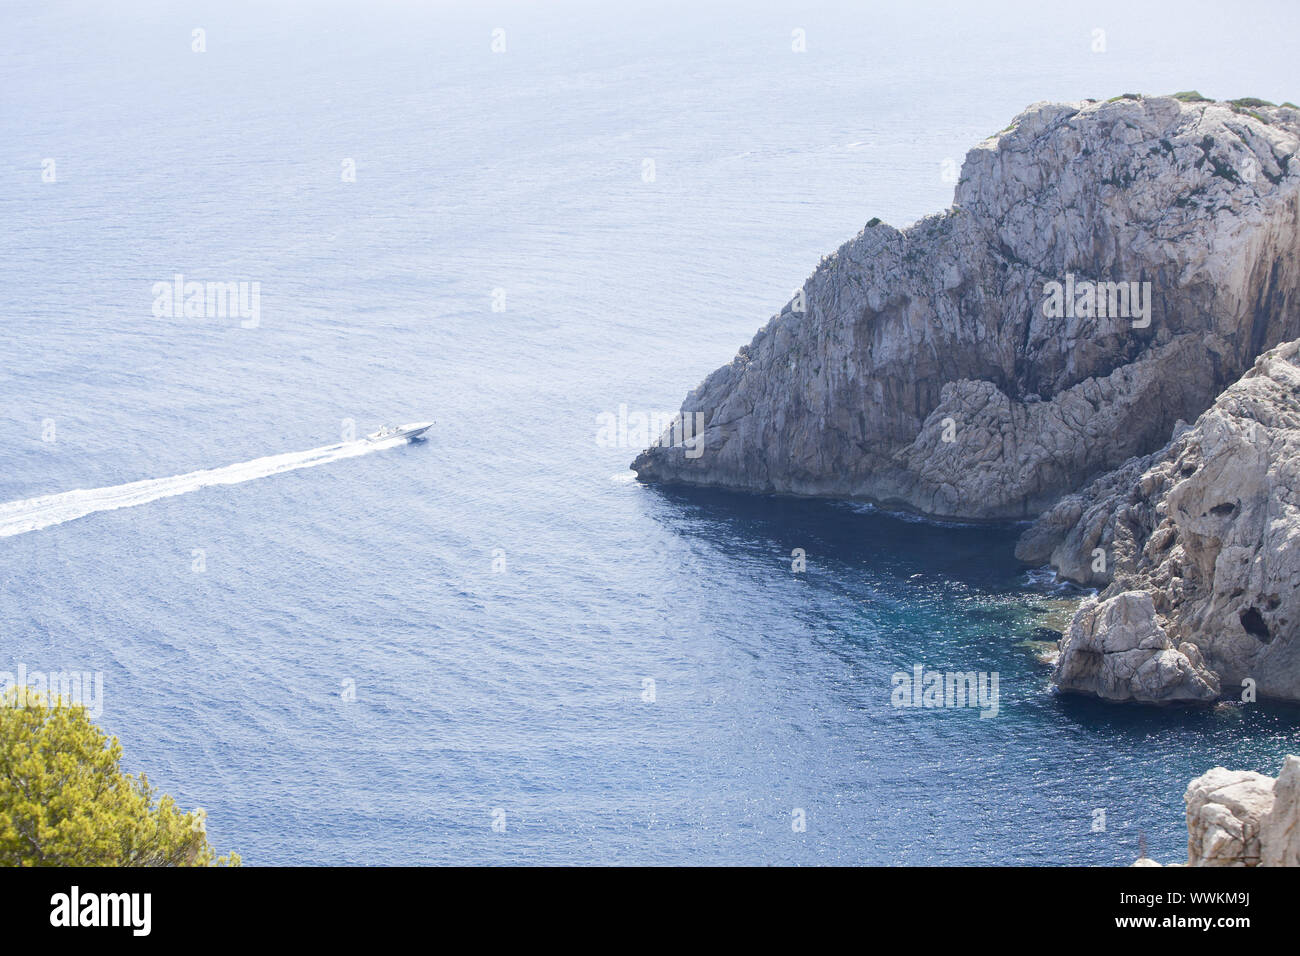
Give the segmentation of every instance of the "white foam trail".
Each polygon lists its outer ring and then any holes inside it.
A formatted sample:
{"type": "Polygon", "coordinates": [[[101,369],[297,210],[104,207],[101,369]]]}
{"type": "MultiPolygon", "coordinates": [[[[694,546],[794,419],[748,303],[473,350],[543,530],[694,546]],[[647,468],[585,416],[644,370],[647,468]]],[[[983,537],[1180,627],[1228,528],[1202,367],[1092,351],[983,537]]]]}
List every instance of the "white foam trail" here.
{"type": "Polygon", "coordinates": [[[316,466],[406,444],[410,439],[401,437],[380,442],[361,440],[346,442],[309,450],[265,457],[222,467],[157,479],[149,479],[99,489],[82,489],[0,504],[0,537],[7,537],[49,527],[99,512],[141,505],[166,497],[184,494],[212,485],[230,485],[298,469],[316,466]]]}

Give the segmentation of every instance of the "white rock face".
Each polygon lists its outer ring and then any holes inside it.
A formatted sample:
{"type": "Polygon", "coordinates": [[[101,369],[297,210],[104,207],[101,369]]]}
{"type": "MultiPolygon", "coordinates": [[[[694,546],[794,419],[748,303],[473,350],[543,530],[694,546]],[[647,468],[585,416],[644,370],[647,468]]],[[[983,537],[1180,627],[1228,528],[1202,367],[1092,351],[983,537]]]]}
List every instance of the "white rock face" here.
{"type": "Polygon", "coordinates": [[[1287,757],[1285,764],[1273,787],[1274,800],[1271,811],[1262,818],[1260,828],[1261,866],[1300,866],[1300,757],[1292,755],[1287,757]]]}
{"type": "MultiPolygon", "coordinates": [[[[1023,537],[1017,553],[1028,561],[1045,553],[1063,575],[1088,584],[1103,585],[1101,609],[1121,598],[1131,605],[1141,593],[1157,627],[1172,648],[1197,647],[1204,661],[1185,655],[1206,686],[1220,687],[1225,695],[1239,696],[1252,689],[1258,696],[1300,701],[1300,340],[1270,350],[1202,416],[1159,453],[1134,460],[1048,511],[1023,537]],[[1107,556],[1105,573],[1093,572],[1091,561],[1098,548],[1107,556]]],[[[1179,699],[1189,685],[1181,666],[1162,670],[1156,679],[1171,681],[1168,687],[1144,683],[1140,689],[1091,678],[1093,646],[1130,640],[1135,626],[1129,618],[1105,618],[1086,605],[1077,614],[1069,635],[1079,630],[1082,642],[1064,640],[1058,672],[1059,686],[1108,697],[1154,701],[1179,699]]]]}
{"type": "Polygon", "coordinates": [[[1218,767],[1191,781],[1185,794],[1188,835],[1188,866],[1255,866],[1261,862],[1261,823],[1274,807],[1274,778],[1249,771],[1231,771],[1218,767]]]}
{"type": "Polygon", "coordinates": [[[1031,518],[1089,480],[1166,443],[1176,420],[1192,421],[1268,347],[1300,334],[1300,111],[1285,107],[1243,111],[1222,103],[1190,103],[1161,97],[1030,107],[1006,131],[977,146],[967,156],[952,209],[901,231],[875,221],[820,264],[805,285],[806,312],[783,309],[727,364],[686,397],[682,410],[703,413],[702,455],[689,458],[681,447],[651,447],[632,463],[642,480],[870,499],[936,516],[968,518],[1031,518]],[[1150,315],[1050,314],[1049,283],[1150,282],[1150,315]]]}
{"type": "Polygon", "coordinates": [[[1206,702],[1218,698],[1220,690],[1216,676],[1206,669],[1198,648],[1189,642],[1176,646],[1157,617],[1150,595],[1141,591],[1122,592],[1100,603],[1093,597],[1087,600],[1076,615],[1061,642],[1061,650],[1055,673],[1056,684],[1063,690],[1087,693],[1118,701],[1139,701],[1153,703],[1180,701],[1206,702]]]}
{"type": "MultiPolygon", "coordinates": [[[[1251,771],[1235,771],[1217,767],[1190,782],[1184,795],[1188,833],[1188,859],[1185,865],[1211,867],[1300,866],[1300,757],[1292,755],[1286,758],[1282,771],[1277,779],[1251,771]]],[[[1157,862],[1142,857],[1132,866],[1160,866],[1157,862]]]]}

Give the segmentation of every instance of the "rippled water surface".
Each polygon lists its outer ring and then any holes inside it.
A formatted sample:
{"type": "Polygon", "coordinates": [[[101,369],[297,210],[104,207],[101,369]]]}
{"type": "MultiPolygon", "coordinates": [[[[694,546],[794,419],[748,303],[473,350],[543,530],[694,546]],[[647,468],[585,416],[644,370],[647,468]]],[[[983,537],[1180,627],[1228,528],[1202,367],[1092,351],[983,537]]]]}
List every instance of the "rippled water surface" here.
{"type": "Polygon", "coordinates": [[[951,201],[942,168],[1031,102],[1144,90],[1292,99],[1294,8],[1278,6],[1265,33],[1186,5],[1147,14],[1102,4],[1077,17],[1029,6],[865,13],[847,2],[817,8],[685,5],[444,8],[436,5],[123,5],[115,14],[54,2],[0,13],[0,542],[0,669],[103,671],[103,726],[123,740],[128,766],[208,815],[213,842],[253,863],[1128,863],[1143,831],[1158,859],[1184,853],[1181,796],[1188,778],[1218,763],[1275,773],[1300,728],[1294,708],[1147,712],[1054,695],[1032,646],[1068,607],[1012,559],[1015,529],[924,525],[851,504],[657,489],[628,480],[633,449],[596,443],[601,412],[666,410],[745,342],[817,263],[874,215],[901,226],[951,201]],[[891,707],[891,677],[914,666],[999,673],[999,714],[891,707]],[[260,326],[229,318],[155,318],[152,285],[186,279],[260,282],[260,326]],[[436,418],[430,441],[348,454],[346,428],[436,418]],[[1094,26],[1108,27],[1106,54],[1089,50],[1094,26]],[[193,28],[206,29],[206,53],[190,51],[193,28]],[[791,52],[793,29],[805,30],[807,53],[791,52]]]}

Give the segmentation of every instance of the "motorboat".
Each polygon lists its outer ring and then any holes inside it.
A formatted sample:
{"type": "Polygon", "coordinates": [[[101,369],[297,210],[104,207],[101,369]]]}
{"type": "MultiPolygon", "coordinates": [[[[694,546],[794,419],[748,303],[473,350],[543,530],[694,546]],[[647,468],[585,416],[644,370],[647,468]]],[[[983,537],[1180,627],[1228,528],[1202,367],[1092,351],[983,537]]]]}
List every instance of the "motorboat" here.
{"type": "Polygon", "coordinates": [[[419,423],[410,423],[396,426],[386,425],[374,432],[365,436],[368,441],[375,442],[401,438],[415,439],[423,435],[427,430],[433,426],[434,422],[423,422],[419,423]]]}

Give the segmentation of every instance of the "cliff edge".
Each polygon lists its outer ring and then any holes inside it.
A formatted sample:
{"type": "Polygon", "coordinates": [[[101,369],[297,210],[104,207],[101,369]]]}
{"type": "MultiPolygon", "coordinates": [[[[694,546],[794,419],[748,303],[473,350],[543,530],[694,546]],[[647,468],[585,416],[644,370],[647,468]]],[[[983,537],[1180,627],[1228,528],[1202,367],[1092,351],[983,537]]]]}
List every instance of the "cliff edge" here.
{"type": "Polygon", "coordinates": [[[1192,421],[1267,348],[1300,335],[1300,109],[1165,97],[1124,97],[1103,103],[1037,104],[967,155],[951,209],[902,230],[874,221],[819,265],[795,299],[765,325],[732,362],[709,375],[681,406],[703,429],[687,443],[667,437],[638,456],[632,466],[642,481],[728,487],[739,490],[864,498],[942,518],[1000,519],[1033,517],[1091,479],[1164,445],[1176,421],[1192,421]]]}

